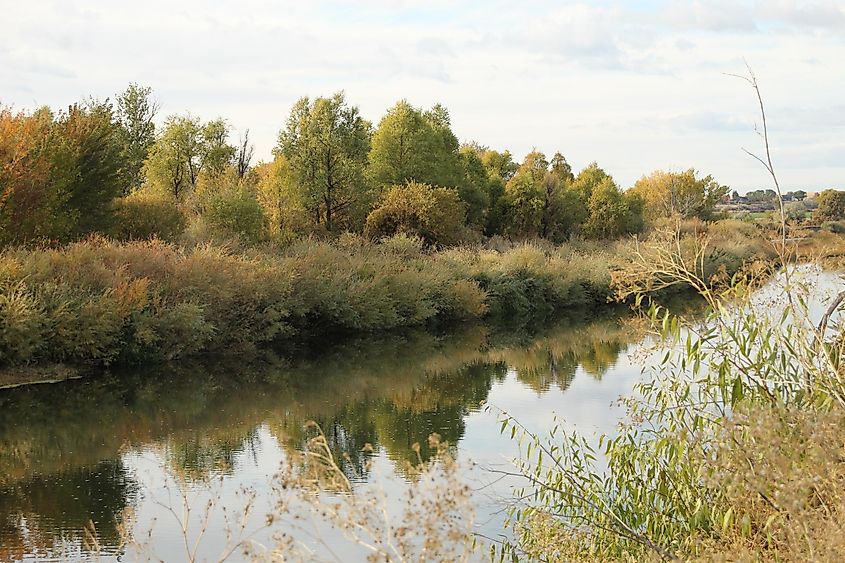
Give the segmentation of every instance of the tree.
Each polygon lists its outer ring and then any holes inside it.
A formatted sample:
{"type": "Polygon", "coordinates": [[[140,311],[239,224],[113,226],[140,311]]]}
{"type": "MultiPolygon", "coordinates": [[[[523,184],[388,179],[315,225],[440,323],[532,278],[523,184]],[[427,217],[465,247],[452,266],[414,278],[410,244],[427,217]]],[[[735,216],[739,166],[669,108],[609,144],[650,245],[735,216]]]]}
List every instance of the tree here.
{"type": "Polygon", "coordinates": [[[356,213],[365,210],[370,198],[368,186],[364,175],[370,148],[371,125],[359,115],[358,107],[347,105],[343,92],[339,92],[330,98],[318,98],[313,101],[303,97],[294,105],[285,128],[280,133],[276,153],[286,158],[296,178],[296,184],[302,195],[303,202],[316,223],[324,225],[329,232],[340,226],[350,227],[354,222],[356,213]]]}
{"type": "Polygon", "coordinates": [[[244,178],[250,169],[252,159],[254,155],[255,146],[249,142],[249,129],[246,129],[242,137],[236,150],[235,163],[236,171],[238,178],[244,178]]]}
{"type": "Polygon", "coordinates": [[[163,131],[154,144],[144,165],[144,172],[148,182],[153,188],[169,193],[179,200],[196,188],[200,175],[204,171],[211,175],[222,173],[233,161],[236,149],[227,143],[228,127],[225,121],[221,119],[214,120],[204,124],[197,117],[188,116],[169,116],[165,122],[163,131]]]}
{"type": "Polygon", "coordinates": [[[565,158],[560,152],[556,152],[551,161],[551,173],[563,183],[572,183],[575,179],[572,169],[565,158]]]}
{"type": "Polygon", "coordinates": [[[223,188],[207,195],[202,204],[202,215],[209,225],[215,232],[228,237],[235,236],[248,243],[256,243],[261,239],[264,233],[266,221],[263,210],[254,193],[242,185],[230,184],[223,188]]]}
{"type": "Polygon", "coordinates": [[[309,226],[307,218],[307,212],[301,190],[297,190],[295,175],[284,155],[278,155],[272,162],[258,165],[256,171],[258,177],[257,188],[258,200],[264,212],[270,233],[274,235],[284,234],[291,235],[307,231],[309,226]]]}
{"type": "Polygon", "coordinates": [[[643,224],[642,217],[642,198],[637,194],[624,194],[610,177],[606,177],[597,185],[593,187],[589,202],[589,218],[585,226],[585,233],[593,238],[608,239],[615,238],[623,234],[635,232],[641,229],[643,224]]]}
{"type": "Polygon", "coordinates": [[[53,135],[54,115],[48,108],[42,108],[31,114],[19,113],[15,114],[3,107],[0,111],[0,242],[6,243],[26,241],[43,238],[56,238],[67,230],[68,216],[61,211],[69,195],[72,174],[66,173],[58,177],[57,173],[70,170],[65,164],[72,161],[71,148],[57,136],[53,135]]]}
{"type": "Polygon", "coordinates": [[[468,147],[463,147],[459,153],[462,172],[462,177],[458,183],[458,194],[467,205],[467,223],[476,228],[483,228],[491,202],[491,181],[480,157],[474,150],[468,147]]]}
{"type": "Polygon", "coordinates": [[[506,219],[507,207],[504,196],[506,183],[511,179],[519,166],[513,161],[511,153],[507,151],[501,153],[476,143],[470,143],[465,146],[477,154],[487,172],[488,184],[487,183],[488,207],[484,224],[484,233],[491,236],[504,233],[506,219]]]}
{"type": "Polygon", "coordinates": [[[367,218],[364,232],[369,238],[379,239],[401,233],[420,237],[430,244],[450,245],[459,243],[465,236],[464,218],[466,213],[466,204],[462,202],[456,190],[428,185],[411,181],[404,185],[392,186],[385,191],[378,206],[367,218]]]}
{"type": "Polygon", "coordinates": [[[0,110],[0,240],[7,242],[24,242],[41,239],[66,240],[95,231],[104,231],[109,228],[112,217],[112,200],[123,192],[126,165],[121,138],[121,132],[110,103],[90,101],[85,104],[71,105],[66,112],[55,114],[43,107],[32,114],[13,114],[8,110],[0,110]]]}
{"type": "Polygon", "coordinates": [[[816,199],[818,206],[815,211],[815,218],[820,221],[836,221],[845,218],[845,192],[831,189],[829,189],[820,193],[816,199]]]}
{"type": "Polygon", "coordinates": [[[112,214],[112,201],[126,191],[126,172],[128,161],[122,142],[122,131],[110,103],[91,101],[86,104],[70,106],[67,112],[60,114],[56,122],[57,134],[65,140],[72,148],[74,158],[72,169],[74,175],[65,209],[76,218],[70,236],[79,236],[96,231],[103,232],[109,228],[112,214]]]}
{"type": "Polygon", "coordinates": [[[571,186],[578,196],[580,201],[586,206],[588,203],[594,189],[608,179],[613,180],[596,162],[592,162],[579,173],[572,183],[571,186]]]}
{"type": "Polygon", "coordinates": [[[518,169],[519,165],[513,161],[510,151],[498,152],[487,147],[477,146],[476,152],[478,152],[482,162],[490,175],[499,177],[505,182],[511,179],[518,169]]]}
{"type": "Polygon", "coordinates": [[[695,169],[689,169],[683,172],[668,172],[657,170],[637,181],[632,190],[644,200],[646,215],[651,219],[677,216],[683,218],[697,217],[705,220],[711,217],[716,204],[728,193],[729,188],[718,183],[709,175],[698,179],[695,169]]]}
{"type": "Polygon", "coordinates": [[[436,105],[426,112],[414,107],[405,100],[399,100],[383,117],[374,132],[370,154],[370,175],[374,183],[380,187],[398,184],[411,180],[443,187],[458,187],[462,176],[458,140],[451,130],[448,111],[442,106],[436,105]]]}
{"type": "Polygon", "coordinates": [[[550,164],[551,168],[546,174],[543,181],[545,196],[541,236],[560,243],[577,230],[587,218],[587,211],[577,192],[571,187],[575,179],[570,166],[563,155],[557,151],[550,164]]]}
{"type": "Polygon", "coordinates": [[[516,173],[507,183],[505,187],[504,201],[507,211],[507,225],[505,230],[509,235],[519,237],[532,237],[541,235],[543,214],[546,203],[546,191],[543,184],[548,168],[548,162],[543,154],[537,151],[533,151],[528,154],[516,173]]]}
{"type": "Polygon", "coordinates": [[[151,98],[152,89],[132,82],[124,92],[117,97],[116,115],[122,131],[126,163],[126,185],[127,191],[139,188],[143,181],[142,167],[155,140],[155,128],[154,119],[159,109],[158,103],[151,98]]]}

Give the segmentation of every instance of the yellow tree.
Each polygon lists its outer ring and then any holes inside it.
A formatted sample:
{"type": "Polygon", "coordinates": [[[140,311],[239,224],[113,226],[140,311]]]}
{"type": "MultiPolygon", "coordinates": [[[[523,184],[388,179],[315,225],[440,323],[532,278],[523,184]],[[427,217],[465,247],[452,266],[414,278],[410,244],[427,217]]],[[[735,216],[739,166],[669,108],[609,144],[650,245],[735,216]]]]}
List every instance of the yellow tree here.
{"type": "Polygon", "coordinates": [[[638,195],[644,200],[646,217],[651,220],[663,217],[679,217],[683,218],[698,217],[704,219],[710,218],[716,203],[728,192],[729,188],[720,184],[709,175],[702,178],[697,178],[697,172],[692,168],[682,172],[655,171],[637,181],[631,192],[638,195]]]}

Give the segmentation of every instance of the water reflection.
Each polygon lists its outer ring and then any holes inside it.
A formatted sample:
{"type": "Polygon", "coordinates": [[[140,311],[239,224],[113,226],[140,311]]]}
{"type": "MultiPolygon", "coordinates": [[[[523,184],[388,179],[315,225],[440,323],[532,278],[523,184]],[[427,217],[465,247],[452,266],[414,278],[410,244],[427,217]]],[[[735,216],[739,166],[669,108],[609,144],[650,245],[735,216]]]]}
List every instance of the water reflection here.
{"type": "Polygon", "coordinates": [[[363,444],[372,444],[377,455],[385,455],[400,476],[415,457],[411,444],[420,443],[424,460],[430,455],[426,439],[434,431],[453,446],[458,456],[474,453],[462,444],[468,418],[511,373],[521,385],[539,396],[556,387],[564,392],[579,372],[599,381],[637,335],[613,317],[588,323],[565,321],[535,333],[474,326],[448,336],[417,332],[379,339],[355,341],[291,361],[266,356],[244,365],[242,361],[176,365],[104,375],[80,381],[0,391],[0,559],[14,559],[66,549],[71,544],[84,551],[86,525],[94,522],[100,547],[109,552],[121,546],[117,525],[127,508],[143,508],[143,494],[135,476],[124,468],[125,455],[142,450],[157,451],[170,472],[189,482],[216,476],[235,479],[245,461],[260,454],[259,432],[268,431],[284,452],[301,448],[307,438],[302,423],[313,419],[320,424],[345,472],[353,479],[369,480],[363,444]]]}

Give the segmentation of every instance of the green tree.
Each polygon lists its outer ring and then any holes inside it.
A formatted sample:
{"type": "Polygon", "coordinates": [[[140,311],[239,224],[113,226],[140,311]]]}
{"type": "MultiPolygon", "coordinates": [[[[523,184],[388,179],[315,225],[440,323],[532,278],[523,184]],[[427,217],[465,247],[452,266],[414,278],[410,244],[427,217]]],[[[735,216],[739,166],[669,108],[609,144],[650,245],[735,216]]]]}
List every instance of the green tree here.
{"type": "Polygon", "coordinates": [[[127,191],[139,188],[143,182],[142,169],[150,148],[155,141],[155,128],[154,119],[159,109],[158,103],[152,99],[152,89],[132,82],[124,92],[117,97],[116,117],[122,129],[122,133],[126,163],[126,185],[127,191]]]}
{"type": "Polygon", "coordinates": [[[506,209],[507,223],[505,232],[511,236],[518,237],[532,237],[541,235],[544,208],[546,204],[546,189],[543,184],[548,170],[548,162],[543,154],[537,151],[532,151],[526,157],[515,174],[505,185],[504,204],[506,209]]]}
{"type": "Polygon", "coordinates": [[[284,130],[280,132],[276,153],[285,156],[296,178],[296,184],[302,195],[302,200],[317,225],[325,225],[327,231],[333,231],[339,226],[349,227],[354,226],[356,216],[365,210],[370,198],[365,172],[370,148],[371,124],[360,116],[357,107],[347,105],[343,92],[339,92],[330,98],[318,98],[313,101],[303,97],[294,105],[284,130]]]}
{"type": "Polygon", "coordinates": [[[400,184],[407,181],[414,181],[444,187],[458,187],[462,179],[462,172],[458,141],[451,129],[449,114],[443,106],[437,105],[426,111],[413,107],[405,100],[399,100],[383,117],[374,132],[370,154],[370,175],[374,183],[380,187],[400,184]]]}
{"type": "Polygon", "coordinates": [[[241,185],[235,184],[230,185],[207,195],[202,205],[202,213],[203,217],[214,231],[225,236],[235,236],[248,243],[257,243],[263,236],[265,231],[266,219],[261,205],[252,191],[241,185]]]}
{"type": "Polygon", "coordinates": [[[297,189],[296,180],[294,173],[285,157],[280,154],[270,163],[262,164],[256,167],[256,172],[258,176],[257,189],[258,200],[262,207],[271,234],[289,236],[308,231],[310,224],[307,218],[308,213],[303,200],[301,190],[297,189]]]}
{"type": "Polygon", "coordinates": [[[459,153],[462,172],[462,177],[458,184],[458,191],[461,198],[467,205],[467,223],[476,228],[483,228],[488,214],[493,194],[491,188],[493,184],[483,163],[477,152],[468,147],[463,147],[459,153]]]}
{"type": "Polygon", "coordinates": [[[623,234],[635,232],[641,229],[643,225],[642,214],[643,210],[641,197],[636,194],[624,194],[610,177],[606,177],[597,185],[593,187],[589,202],[589,218],[585,226],[585,233],[592,238],[608,239],[615,238],[623,234]]]}
{"type": "Polygon", "coordinates": [[[577,231],[588,216],[587,207],[572,186],[575,179],[570,166],[563,155],[559,152],[554,155],[550,164],[550,169],[544,177],[543,184],[545,193],[543,211],[541,236],[556,242],[562,242],[569,236],[577,231]]]}
{"type": "Polygon", "coordinates": [[[595,187],[608,179],[612,179],[596,162],[592,162],[579,173],[572,182],[571,187],[577,193],[580,200],[586,205],[589,201],[595,187]]]}
{"type": "Polygon", "coordinates": [[[531,151],[505,187],[504,208],[507,219],[506,231],[510,236],[526,237],[539,236],[559,242],[578,230],[587,217],[587,203],[581,196],[581,192],[573,187],[575,179],[567,162],[560,153],[556,153],[550,165],[543,154],[537,151],[531,151]]]}
{"type": "Polygon", "coordinates": [[[556,152],[551,161],[551,171],[554,176],[559,179],[560,182],[566,184],[570,184],[576,180],[571,168],[566,159],[560,152],[556,152]]]}
{"type": "Polygon", "coordinates": [[[163,131],[151,148],[147,160],[144,165],[144,172],[148,183],[155,189],[169,193],[179,200],[195,189],[203,172],[212,175],[222,173],[233,161],[236,149],[227,143],[228,127],[222,118],[203,124],[198,117],[186,116],[170,116],[165,122],[163,131]]]}
{"type": "Polygon", "coordinates": [[[459,243],[464,237],[466,233],[464,222],[466,211],[466,204],[462,202],[456,190],[448,188],[436,187],[411,181],[404,185],[392,186],[385,191],[378,206],[367,218],[364,232],[369,238],[378,239],[400,233],[418,236],[430,244],[451,245],[459,243]]]}
{"type": "Polygon", "coordinates": [[[84,105],[74,105],[58,117],[56,124],[57,134],[72,147],[74,161],[71,168],[73,175],[69,197],[65,205],[66,211],[75,217],[75,225],[70,235],[79,236],[96,231],[104,232],[110,227],[112,212],[112,201],[125,192],[127,161],[122,141],[122,130],[109,103],[92,101],[84,105]]]}
{"type": "Polygon", "coordinates": [[[828,189],[820,193],[817,198],[818,207],[815,211],[815,218],[820,221],[835,221],[845,218],[845,192],[832,189],[828,189]]]}

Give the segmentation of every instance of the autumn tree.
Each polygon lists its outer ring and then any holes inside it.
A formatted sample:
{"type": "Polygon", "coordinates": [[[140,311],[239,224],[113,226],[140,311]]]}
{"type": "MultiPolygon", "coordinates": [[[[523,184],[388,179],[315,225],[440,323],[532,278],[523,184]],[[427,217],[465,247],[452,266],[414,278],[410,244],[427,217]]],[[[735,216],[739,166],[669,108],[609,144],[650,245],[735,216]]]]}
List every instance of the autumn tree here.
{"type": "Polygon", "coordinates": [[[116,117],[121,127],[126,163],[126,187],[127,191],[139,188],[143,181],[142,169],[150,148],[155,141],[155,128],[154,119],[158,112],[159,105],[152,97],[152,88],[131,83],[124,92],[117,97],[116,117]]]}
{"type": "Polygon", "coordinates": [[[112,201],[124,191],[126,163],[119,126],[110,103],[91,101],[70,106],[67,111],[55,114],[45,107],[30,114],[0,110],[0,231],[0,239],[4,242],[24,242],[42,239],[67,240],[95,231],[107,231],[112,218],[112,201]]]}
{"type": "Polygon", "coordinates": [[[697,177],[697,173],[693,168],[682,172],[667,172],[659,170],[641,178],[632,188],[632,192],[637,194],[644,200],[646,216],[650,219],[662,217],[678,217],[685,218],[696,217],[707,220],[712,214],[716,204],[729,192],[729,188],[720,184],[709,175],[701,178],[697,177]]]}
{"type": "Polygon", "coordinates": [[[339,227],[351,227],[365,211],[371,198],[365,174],[370,146],[371,124],[360,116],[357,107],[348,105],[341,91],[329,98],[302,98],[294,105],[285,127],[280,133],[276,153],[285,157],[292,171],[303,202],[316,224],[325,226],[328,231],[333,231],[339,227]]]}
{"type": "Polygon", "coordinates": [[[30,115],[23,113],[15,113],[4,107],[0,112],[0,242],[6,243],[53,237],[66,230],[67,217],[60,213],[69,195],[71,175],[67,174],[61,179],[55,175],[62,163],[72,161],[71,150],[52,135],[54,115],[48,108],[42,108],[30,115]]]}

